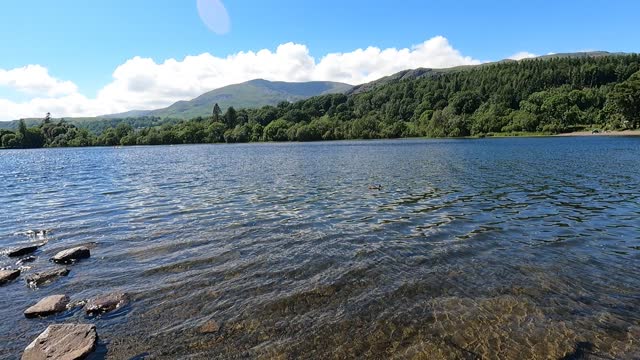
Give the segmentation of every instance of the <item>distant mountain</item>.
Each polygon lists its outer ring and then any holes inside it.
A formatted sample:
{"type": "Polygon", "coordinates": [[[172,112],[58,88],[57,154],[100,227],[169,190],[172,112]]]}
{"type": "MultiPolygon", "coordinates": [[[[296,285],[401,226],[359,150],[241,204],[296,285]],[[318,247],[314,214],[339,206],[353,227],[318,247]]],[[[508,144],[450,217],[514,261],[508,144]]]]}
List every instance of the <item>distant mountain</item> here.
{"type": "Polygon", "coordinates": [[[583,58],[588,57],[595,58],[609,56],[623,56],[628,54],[620,52],[613,53],[602,51],[592,51],[588,52],[563,53],[544,55],[536,58],[548,59],[551,58],[583,58]]]}
{"type": "Polygon", "coordinates": [[[98,118],[111,119],[115,119],[132,118],[145,116],[149,114],[152,110],[132,110],[130,111],[113,114],[98,116],[98,118]]]}
{"type": "Polygon", "coordinates": [[[213,105],[217,102],[223,111],[232,106],[237,109],[246,108],[255,108],[267,105],[276,105],[280,102],[285,101],[293,102],[306,99],[315,96],[336,93],[343,93],[349,90],[353,86],[343,83],[320,81],[295,83],[291,82],[275,82],[259,79],[227,86],[203,94],[189,101],[179,101],[166,108],[147,112],[137,116],[166,117],[188,119],[200,116],[208,116],[212,113],[213,105]]]}
{"type": "MultiPolygon", "coordinates": [[[[246,82],[227,86],[205,93],[190,101],[179,101],[166,108],[154,110],[137,110],[88,118],[67,118],[67,121],[77,126],[90,129],[97,133],[110,126],[114,126],[119,122],[123,121],[135,127],[143,127],[160,124],[167,122],[173,122],[177,119],[189,119],[199,116],[205,117],[211,115],[214,104],[218,103],[223,112],[232,105],[235,109],[248,108],[256,108],[268,105],[276,105],[283,101],[294,102],[316,96],[337,93],[346,93],[353,85],[326,81],[298,82],[276,82],[259,79],[246,82]]],[[[0,129],[17,130],[19,121],[0,122],[0,129]]],[[[42,122],[41,118],[30,118],[25,120],[28,126],[34,126],[42,122]]]]}

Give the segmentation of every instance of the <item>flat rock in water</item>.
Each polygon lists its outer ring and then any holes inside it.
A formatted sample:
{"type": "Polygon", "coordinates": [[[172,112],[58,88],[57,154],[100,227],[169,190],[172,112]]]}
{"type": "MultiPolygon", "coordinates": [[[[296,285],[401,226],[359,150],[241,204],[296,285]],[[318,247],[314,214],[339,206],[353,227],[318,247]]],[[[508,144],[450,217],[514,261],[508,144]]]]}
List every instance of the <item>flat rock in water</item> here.
{"type": "Polygon", "coordinates": [[[26,310],[24,312],[25,317],[29,318],[38,317],[42,317],[54,314],[60,312],[65,311],[70,300],[68,296],[64,295],[53,295],[42,299],[36,304],[30,307],[26,310]]]}
{"type": "Polygon", "coordinates": [[[51,259],[57,263],[68,264],[77,261],[81,259],[90,258],[90,251],[87,247],[81,246],[80,247],[76,247],[59,252],[51,259]]]}
{"type": "Polygon", "coordinates": [[[12,249],[7,252],[7,256],[12,257],[18,257],[30,254],[34,252],[40,247],[44,245],[45,244],[31,244],[29,245],[12,249]]]}
{"type": "Polygon", "coordinates": [[[66,276],[71,271],[66,268],[60,268],[47,271],[39,272],[28,276],[26,279],[27,284],[32,287],[39,286],[44,284],[49,283],[62,276],[66,276]]]}
{"type": "Polygon", "coordinates": [[[87,314],[100,314],[108,312],[116,309],[122,306],[126,303],[127,299],[127,295],[124,293],[113,293],[97,297],[89,300],[85,306],[85,310],[87,314]]]}
{"type": "Polygon", "coordinates": [[[20,270],[0,270],[0,285],[6,284],[7,283],[18,278],[20,274],[20,270]]]}
{"type": "Polygon", "coordinates": [[[22,357],[23,360],[58,359],[71,360],[80,359],[84,358],[88,355],[95,349],[97,340],[97,334],[95,325],[91,324],[59,324],[55,325],[51,325],[30,344],[26,347],[22,357]]]}

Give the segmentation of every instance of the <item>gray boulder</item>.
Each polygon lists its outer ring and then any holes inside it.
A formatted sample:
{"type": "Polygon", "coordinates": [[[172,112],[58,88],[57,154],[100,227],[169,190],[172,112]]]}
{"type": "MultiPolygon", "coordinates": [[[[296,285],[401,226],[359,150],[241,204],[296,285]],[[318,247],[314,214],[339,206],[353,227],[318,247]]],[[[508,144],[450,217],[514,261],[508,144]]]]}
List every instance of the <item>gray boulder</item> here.
{"type": "Polygon", "coordinates": [[[97,335],[95,324],[58,324],[56,325],[51,325],[32,342],[26,347],[22,357],[23,360],[42,360],[49,359],[72,360],[84,358],[96,349],[97,335]]]}
{"type": "Polygon", "coordinates": [[[51,282],[62,276],[67,276],[70,270],[66,268],[58,268],[52,270],[44,271],[29,275],[26,279],[27,284],[31,287],[35,287],[43,285],[51,282]]]}
{"type": "Polygon", "coordinates": [[[65,311],[70,300],[68,296],[64,295],[51,295],[41,300],[36,304],[30,307],[26,310],[24,312],[25,317],[30,318],[38,317],[42,317],[65,311]]]}
{"type": "Polygon", "coordinates": [[[118,292],[120,293],[113,293],[101,296],[88,300],[85,306],[85,310],[87,314],[95,315],[105,313],[116,309],[122,306],[126,303],[127,299],[127,295],[124,293],[118,292]]]}
{"type": "Polygon", "coordinates": [[[63,264],[69,264],[77,261],[81,259],[90,258],[90,251],[87,247],[79,246],[59,252],[52,258],[52,261],[63,264]]]}
{"type": "Polygon", "coordinates": [[[19,277],[20,273],[20,270],[0,270],[0,285],[3,285],[19,277]]]}

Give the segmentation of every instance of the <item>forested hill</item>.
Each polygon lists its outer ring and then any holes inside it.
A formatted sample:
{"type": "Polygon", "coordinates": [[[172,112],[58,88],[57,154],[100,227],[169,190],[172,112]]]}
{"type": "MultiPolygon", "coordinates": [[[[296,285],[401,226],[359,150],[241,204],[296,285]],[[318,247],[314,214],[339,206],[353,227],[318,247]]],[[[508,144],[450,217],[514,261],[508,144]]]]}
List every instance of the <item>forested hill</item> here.
{"type": "MultiPolygon", "coordinates": [[[[457,71],[437,71],[415,79],[390,81],[369,91],[351,96],[336,117],[346,116],[352,119],[354,123],[351,129],[362,129],[359,137],[409,136],[413,135],[437,137],[478,135],[505,132],[541,132],[556,133],[566,131],[577,125],[593,125],[610,128],[637,127],[640,101],[638,90],[640,55],[631,55],[551,57],[527,60],[506,62],[461,69],[457,71]]],[[[315,98],[292,106],[304,109],[315,98]]]]}
{"type": "MultiPolygon", "coordinates": [[[[481,67],[492,66],[509,62],[516,63],[516,60],[507,59],[498,62],[486,63],[475,65],[466,65],[450,68],[439,69],[421,68],[404,70],[399,72],[365,84],[354,86],[346,93],[350,95],[370,91],[383,85],[401,80],[416,80],[422,78],[432,77],[444,73],[456,72],[473,70],[481,67]]],[[[535,58],[537,59],[568,58],[592,58],[627,55],[623,53],[612,53],[601,51],[596,51],[592,52],[565,53],[546,55],[535,58]]]]}
{"type": "MultiPolygon", "coordinates": [[[[41,143],[46,146],[85,145],[175,144],[181,143],[268,141],[294,141],[383,138],[426,136],[434,137],[487,136],[500,133],[559,133],[579,127],[594,127],[602,129],[638,128],[640,124],[640,55],[604,56],[564,56],[505,62],[443,71],[433,71],[426,76],[392,78],[361,93],[324,95],[292,103],[283,102],[277,105],[237,111],[231,108],[216,118],[208,117],[141,129],[123,125],[105,130],[99,137],[85,132],[77,142],[73,131],[46,130],[56,126],[50,123],[31,129],[24,128],[16,133],[8,133],[1,138],[4,147],[28,146],[22,139],[42,135],[41,143]]],[[[38,142],[27,142],[31,147],[38,142]]]]}

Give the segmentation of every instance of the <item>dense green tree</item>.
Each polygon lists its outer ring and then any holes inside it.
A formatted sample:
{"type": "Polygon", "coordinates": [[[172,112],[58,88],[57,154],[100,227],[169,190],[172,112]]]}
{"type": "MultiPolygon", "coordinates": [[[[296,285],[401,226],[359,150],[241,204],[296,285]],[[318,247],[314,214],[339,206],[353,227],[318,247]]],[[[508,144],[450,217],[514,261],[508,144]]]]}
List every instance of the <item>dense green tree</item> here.
{"type": "Polygon", "coordinates": [[[224,141],[225,125],[225,124],[218,122],[213,122],[208,126],[207,131],[207,135],[206,142],[209,143],[217,143],[222,142],[224,141]]]}
{"type": "Polygon", "coordinates": [[[374,114],[370,114],[370,115],[357,119],[351,122],[351,126],[349,132],[350,138],[357,139],[372,139],[379,138],[379,125],[380,121],[378,116],[374,114]]]}
{"type": "Polygon", "coordinates": [[[125,123],[120,123],[116,126],[115,131],[116,135],[118,139],[121,139],[134,131],[133,127],[129,124],[125,123]]]}
{"type": "Polygon", "coordinates": [[[2,147],[5,148],[16,148],[20,146],[19,142],[14,133],[10,133],[8,134],[4,134],[1,139],[2,147]]]}
{"type": "Polygon", "coordinates": [[[228,108],[223,117],[226,127],[230,129],[235,127],[237,124],[238,118],[236,110],[232,106],[228,108]]]}
{"type": "Polygon", "coordinates": [[[619,112],[629,123],[631,127],[636,128],[640,126],[640,70],[632,75],[625,81],[616,85],[609,95],[609,99],[619,111],[619,112]]]}
{"type": "Polygon", "coordinates": [[[147,136],[143,136],[139,137],[135,133],[131,132],[120,139],[120,143],[119,144],[123,146],[140,145],[157,145],[161,143],[159,141],[155,142],[151,142],[149,138],[147,136]]]}
{"type": "Polygon", "coordinates": [[[45,144],[45,139],[43,134],[40,128],[33,127],[27,129],[25,134],[22,138],[22,148],[42,148],[45,144]]]}
{"type": "Polygon", "coordinates": [[[96,144],[96,140],[94,135],[90,133],[87,129],[78,129],[75,133],[72,139],[68,140],[68,146],[75,147],[79,147],[92,146],[96,144]]]}
{"type": "Polygon", "coordinates": [[[26,136],[27,132],[27,127],[26,123],[24,119],[22,119],[19,121],[18,130],[16,136],[20,138],[24,138],[26,136]]]}
{"type": "Polygon", "coordinates": [[[227,143],[241,143],[248,142],[250,138],[251,134],[251,130],[249,126],[245,124],[241,125],[237,125],[234,129],[228,129],[224,134],[224,138],[227,143]]]}
{"type": "Polygon", "coordinates": [[[219,103],[215,103],[214,108],[213,106],[212,117],[214,122],[219,122],[220,120],[220,116],[222,112],[218,104],[219,103]]]}
{"type": "Polygon", "coordinates": [[[452,109],[455,114],[465,114],[469,115],[474,113],[482,103],[482,100],[480,94],[474,91],[470,91],[461,91],[452,96],[449,105],[452,109]]]}
{"type": "Polygon", "coordinates": [[[98,139],[98,142],[102,145],[111,146],[115,146],[120,144],[120,138],[117,134],[115,129],[111,128],[109,128],[102,133],[98,139]]]}
{"type": "Polygon", "coordinates": [[[508,124],[504,126],[501,130],[505,132],[512,132],[516,131],[529,132],[534,132],[539,127],[540,122],[535,114],[522,110],[518,110],[511,113],[510,120],[508,124]]]}
{"type": "Polygon", "coordinates": [[[258,109],[253,112],[253,116],[255,121],[263,126],[265,126],[278,118],[279,112],[277,108],[270,106],[265,106],[264,108],[258,109]]]}
{"type": "Polygon", "coordinates": [[[250,117],[250,115],[247,109],[242,109],[238,111],[237,110],[236,124],[242,125],[245,124],[249,123],[250,117]]]}
{"type": "Polygon", "coordinates": [[[263,139],[265,141],[287,141],[288,139],[287,131],[291,125],[290,123],[282,119],[279,119],[274,121],[269,124],[264,128],[263,139]]]}
{"type": "Polygon", "coordinates": [[[206,129],[203,122],[199,121],[190,121],[184,123],[184,126],[178,127],[177,136],[181,143],[187,144],[191,144],[204,143],[207,136],[206,129]]]}
{"type": "Polygon", "coordinates": [[[260,123],[253,123],[249,125],[251,131],[249,141],[253,142],[257,142],[262,140],[262,139],[264,128],[260,123]]]}

